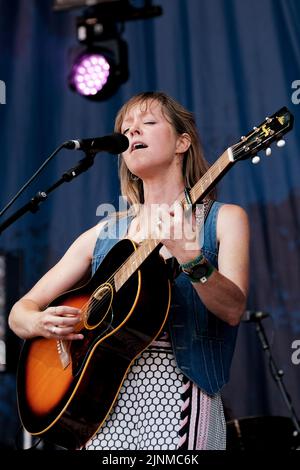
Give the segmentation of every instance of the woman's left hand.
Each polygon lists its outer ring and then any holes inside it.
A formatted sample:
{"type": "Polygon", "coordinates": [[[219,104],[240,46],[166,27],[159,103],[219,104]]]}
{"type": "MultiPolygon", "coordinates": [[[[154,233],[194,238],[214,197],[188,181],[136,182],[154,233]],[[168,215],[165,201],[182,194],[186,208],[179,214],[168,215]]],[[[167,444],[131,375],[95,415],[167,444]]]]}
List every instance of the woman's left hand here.
{"type": "Polygon", "coordinates": [[[203,221],[202,213],[204,213],[200,205],[197,205],[196,210],[196,215],[190,211],[186,212],[179,202],[175,202],[171,210],[164,205],[160,205],[157,210],[154,233],[155,238],[159,239],[168,250],[177,260],[181,264],[188,262],[198,256],[201,252],[201,221],[203,221]]]}

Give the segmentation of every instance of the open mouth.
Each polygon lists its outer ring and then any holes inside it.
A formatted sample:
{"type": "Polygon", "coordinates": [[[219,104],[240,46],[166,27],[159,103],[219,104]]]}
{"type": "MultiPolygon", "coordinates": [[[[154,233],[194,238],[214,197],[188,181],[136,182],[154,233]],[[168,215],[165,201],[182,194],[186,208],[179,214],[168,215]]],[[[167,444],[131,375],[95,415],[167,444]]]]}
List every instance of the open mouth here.
{"type": "Polygon", "coordinates": [[[147,145],[141,142],[138,142],[134,143],[131,147],[131,152],[137,150],[149,147],[147,145]]]}

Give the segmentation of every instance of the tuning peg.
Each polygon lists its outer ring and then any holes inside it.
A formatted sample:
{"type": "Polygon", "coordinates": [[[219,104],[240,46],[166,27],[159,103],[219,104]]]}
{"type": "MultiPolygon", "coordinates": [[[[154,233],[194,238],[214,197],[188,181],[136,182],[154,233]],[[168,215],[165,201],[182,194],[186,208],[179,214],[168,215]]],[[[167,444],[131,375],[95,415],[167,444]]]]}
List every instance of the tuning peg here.
{"type": "Polygon", "coordinates": [[[258,164],[260,161],[260,157],[256,155],[257,156],[254,156],[251,160],[253,164],[258,164]]]}
{"type": "Polygon", "coordinates": [[[269,147],[268,147],[265,152],[266,154],[266,156],[270,156],[272,152],[272,149],[269,147]]]}
{"type": "Polygon", "coordinates": [[[284,139],[281,139],[277,141],[277,145],[279,148],[284,147],[286,143],[284,139]]]}

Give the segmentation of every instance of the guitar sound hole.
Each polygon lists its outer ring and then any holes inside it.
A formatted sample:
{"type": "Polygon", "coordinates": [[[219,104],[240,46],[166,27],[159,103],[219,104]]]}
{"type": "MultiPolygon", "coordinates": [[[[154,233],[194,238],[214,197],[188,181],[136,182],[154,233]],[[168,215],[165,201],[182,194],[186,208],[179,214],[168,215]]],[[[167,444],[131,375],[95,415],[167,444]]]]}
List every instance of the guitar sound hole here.
{"type": "Polygon", "coordinates": [[[106,328],[107,324],[111,322],[112,312],[111,314],[112,295],[113,291],[110,284],[104,284],[96,290],[91,298],[90,303],[87,310],[86,322],[86,326],[88,329],[92,329],[102,325],[106,328]]]}

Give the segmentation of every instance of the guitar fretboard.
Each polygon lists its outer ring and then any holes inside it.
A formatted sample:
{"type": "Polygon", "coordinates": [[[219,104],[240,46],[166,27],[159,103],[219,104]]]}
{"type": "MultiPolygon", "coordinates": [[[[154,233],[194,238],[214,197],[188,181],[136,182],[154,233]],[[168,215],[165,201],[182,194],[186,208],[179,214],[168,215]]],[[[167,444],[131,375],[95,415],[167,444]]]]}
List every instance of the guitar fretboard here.
{"type": "MultiPolygon", "coordinates": [[[[193,205],[199,200],[202,200],[209,192],[219,179],[233,164],[231,148],[228,148],[217,160],[194,186],[190,191],[190,197],[193,205]]],[[[154,239],[145,239],[139,246],[130,256],[114,275],[115,290],[118,291],[130,277],[141,265],[160,243],[160,240],[154,239]]],[[[186,204],[186,200],[184,195],[180,195],[179,201],[184,207],[186,204]]]]}

